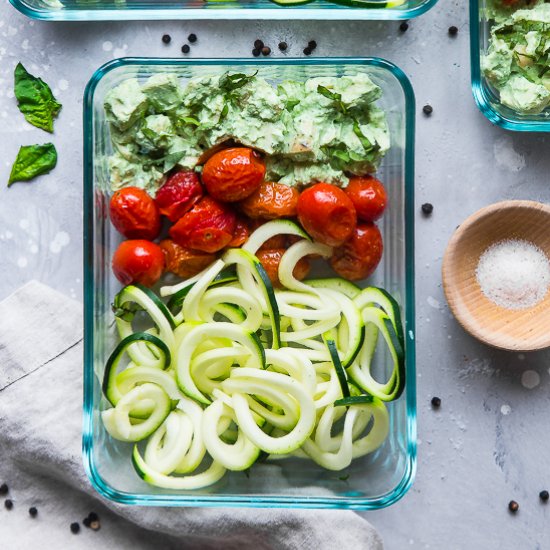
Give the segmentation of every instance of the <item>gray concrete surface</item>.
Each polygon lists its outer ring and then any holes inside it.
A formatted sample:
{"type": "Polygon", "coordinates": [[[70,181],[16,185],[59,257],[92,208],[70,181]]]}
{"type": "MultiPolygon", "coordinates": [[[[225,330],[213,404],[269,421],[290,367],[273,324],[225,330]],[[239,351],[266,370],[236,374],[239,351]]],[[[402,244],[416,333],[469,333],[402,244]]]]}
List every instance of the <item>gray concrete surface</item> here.
{"type": "MultiPolygon", "coordinates": [[[[199,38],[190,55],[194,57],[248,56],[255,37],[274,45],[283,38],[290,44],[289,55],[300,55],[305,43],[314,37],[319,45],[315,55],[383,56],[401,66],[412,81],[417,96],[416,187],[417,212],[424,201],[433,202],[435,211],[429,220],[417,215],[416,226],[419,462],[416,483],[404,499],[392,507],[365,515],[381,531],[388,549],[544,550],[550,548],[550,506],[539,503],[538,491],[550,487],[548,422],[550,380],[548,352],[526,355],[497,352],[479,344],[462,331],[450,314],[441,289],[440,265],[445,246],[456,225],[480,207],[501,199],[528,198],[549,202],[550,144],[546,135],[508,133],[491,125],[475,107],[470,89],[467,1],[441,0],[431,12],[412,22],[407,33],[400,33],[396,22],[158,22],[49,24],[29,21],[4,1],[0,9],[0,299],[28,280],[35,277],[74,297],[81,298],[82,150],[81,119],[82,95],[85,84],[97,66],[117,56],[177,55],[189,32],[195,32],[199,38]],[[19,145],[47,141],[49,136],[25,123],[18,113],[12,94],[12,72],[16,61],[22,61],[31,72],[43,73],[64,106],[52,138],[61,153],[58,168],[50,175],[32,183],[4,187],[19,145]],[[521,509],[514,517],[506,508],[510,498],[518,501],[521,509]],[[433,412],[429,401],[434,394],[442,398],[442,409],[433,412]],[[435,108],[432,117],[423,116],[420,107],[428,102],[435,108]],[[174,36],[169,49],[159,40],[166,31],[174,36]],[[451,39],[446,31],[451,24],[459,27],[459,34],[451,39]],[[529,379],[537,385],[528,390],[529,379]]],[[[4,517],[0,518],[0,531],[8,528],[4,517]]]]}

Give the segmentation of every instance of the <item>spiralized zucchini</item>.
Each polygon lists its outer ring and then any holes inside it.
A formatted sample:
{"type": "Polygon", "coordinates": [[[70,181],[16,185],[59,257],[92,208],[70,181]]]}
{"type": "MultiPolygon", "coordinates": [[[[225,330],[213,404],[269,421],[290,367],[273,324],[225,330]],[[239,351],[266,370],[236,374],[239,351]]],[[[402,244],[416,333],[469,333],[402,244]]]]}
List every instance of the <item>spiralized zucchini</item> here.
{"type": "Polygon", "coordinates": [[[110,406],[102,412],[104,427],[113,438],[135,444],[131,459],[139,475],[150,484],[174,490],[195,490],[214,484],[227,472],[249,469],[260,457],[309,459],[325,469],[338,471],[348,467],[354,459],[372,452],[383,444],[389,432],[389,416],[384,402],[399,398],[405,383],[403,330],[398,305],[386,291],[372,287],[363,290],[340,278],[298,281],[292,273],[299,259],[311,255],[330,256],[330,248],[310,241],[297,225],[287,220],[269,221],[253,233],[243,249],[232,249],[197,276],[160,291],[161,297],[169,297],[168,307],[149,290],[134,284],[125,288],[116,296],[114,307],[120,339],[106,366],[102,389],[110,406]],[[285,288],[274,290],[255,253],[263,242],[276,235],[286,233],[304,238],[288,248],[279,265],[279,278],[285,288]],[[372,365],[376,347],[386,345],[390,375],[386,381],[373,378],[372,365]],[[133,331],[132,320],[137,311],[143,311],[153,324],[146,332],[133,331]]]}

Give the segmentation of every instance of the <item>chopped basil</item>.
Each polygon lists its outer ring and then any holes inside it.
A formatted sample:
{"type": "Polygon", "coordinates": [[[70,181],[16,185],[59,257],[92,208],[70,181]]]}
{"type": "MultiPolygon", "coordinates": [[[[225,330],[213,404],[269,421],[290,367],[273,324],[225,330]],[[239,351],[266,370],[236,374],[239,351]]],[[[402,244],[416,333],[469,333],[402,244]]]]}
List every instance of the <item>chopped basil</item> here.
{"type": "Polygon", "coordinates": [[[28,73],[20,62],[15,68],[14,79],[14,92],[18,102],[18,106],[28,122],[33,125],[48,132],[53,133],[53,120],[57,117],[62,106],[56,100],[49,86],[39,78],[28,73]]]}
{"type": "Polygon", "coordinates": [[[55,147],[51,142],[43,145],[22,146],[19,151],[15,162],[12,168],[9,179],[8,186],[18,181],[28,181],[40,175],[49,173],[57,164],[57,153],[55,147]]]}
{"type": "Polygon", "coordinates": [[[347,114],[347,109],[342,101],[342,97],[340,93],[332,92],[327,88],[321,85],[318,85],[317,92],[327,98],[335,102],[338,108],[343,114],[347,114]]]}
{"type": "Polygon", "coordinates": [[[221,77],[219,81],[219,85],[220,89],[224,92],[229,93],[242,87],[249,83],[257,74],[259,72],[257,71],[251,75],[247,75],[243,73],[238,73],[232,74],[226,73],[221,77]]]}

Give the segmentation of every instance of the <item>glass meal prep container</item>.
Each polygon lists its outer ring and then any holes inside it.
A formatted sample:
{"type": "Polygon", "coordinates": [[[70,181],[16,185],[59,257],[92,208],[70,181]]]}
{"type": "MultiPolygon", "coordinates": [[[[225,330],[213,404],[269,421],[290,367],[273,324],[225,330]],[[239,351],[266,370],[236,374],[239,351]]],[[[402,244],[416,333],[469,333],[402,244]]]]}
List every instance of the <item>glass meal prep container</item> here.
{"type": "MultiPolygon", "coordinates": [[[[123,59],[108,63],[96,72],[87,86],[84,101],[84,228],[85,340],[83,452],[85,467],[92,484],[100,494],[115,501],[127,504],[184,506],[225,506],[374,509],[390,505],[404,495],[413,482],[416,465],[416,433],[414,307],[414,200],[413,174],[414,152],[414,97],[410,83],[400,69],[381,59],[333,59],[327,60],[280,60],[254,61],[247,59],[209,60],[123,59]],[[249,73],[257,72],[273,84],[284,79],[302,80],[318,76],[340,76],[366,72],[384,91],[378,105],[387,112],[392,144],[377,174],[385,184],[388,194],[388,208],[379,224],[384,240],[383,259],[375,274],[368,282],[386,288],[401,303],[406,336],[406,389],[398,400],[389,404],[390,432],[384,444],[376,452],[354,461],[344,472],[350,476],[343,481],[343,473],[324,470],[311,461],[296,459],[276,460],[254,465],[247,476],[242,472],[228,472],[220,482],[203,490],[184,492],[156,488],[143,481],[134,470],[131,459],[132,445],[113,440],[103,427],[99,412],[107,405],[101,391],[101,382],[107,358],[117,343],[111,304],[121,285],[111,272],[111,255],[122,238],[110,224],[107,210],[110,192],[107,158],[111,151],[109,125],[105,118],[103,103],[107,92],[126,79],[136,77],[142,81],[159,72],[175,72],[183,81],[195,76],[234,71],[249,73]]],[[[384,350],[375,359],[374,375],[387,380],[390,370],[384,350]]]]}
{"type": "Polygon", "coordinates": [[[470,0],[470,29],[471,51],[471,75],[472,87],[475,100],[482,113],[493,123],[506,129],[515,131],[550,132],[550,113],[548,109],[539,114],[523,114],[501,103],[498,91],[490,84],[482,73],[481,66],[481,58],[488,50],[491,26],[492,22],[486,18],[486,10],[489,0],[470,0]]]}
{"type": "Polygon", "coordinates": [[[312,19],[335,20],[362,20],[409,19],[420,15],[432,7],[438,0],[337,0],[333,2],[326,0],[306,0],[301,4],[286,6],[277,5],[269,0],[10,0],[14,7],[31,18],[50,20],[115,20],[196,19],[264,19],[303,20],[312,19]]]}

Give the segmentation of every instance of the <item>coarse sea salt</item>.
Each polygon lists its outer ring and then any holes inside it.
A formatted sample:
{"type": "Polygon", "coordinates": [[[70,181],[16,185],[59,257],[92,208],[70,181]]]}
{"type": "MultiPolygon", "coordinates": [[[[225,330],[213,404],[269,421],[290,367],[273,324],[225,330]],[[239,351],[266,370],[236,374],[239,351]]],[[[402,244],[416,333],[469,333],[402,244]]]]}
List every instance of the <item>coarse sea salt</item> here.
{"type": "Polygon", "coordinates": [[[494,303],[506,309],[518,310],[532,307],[544,299],[550,283],[550,263],[544,252],[533,243],[523,240],[510,239],[501,241],[490,246],[481,256],[476,271],[477,280],[484,295],[494,303]]]}

